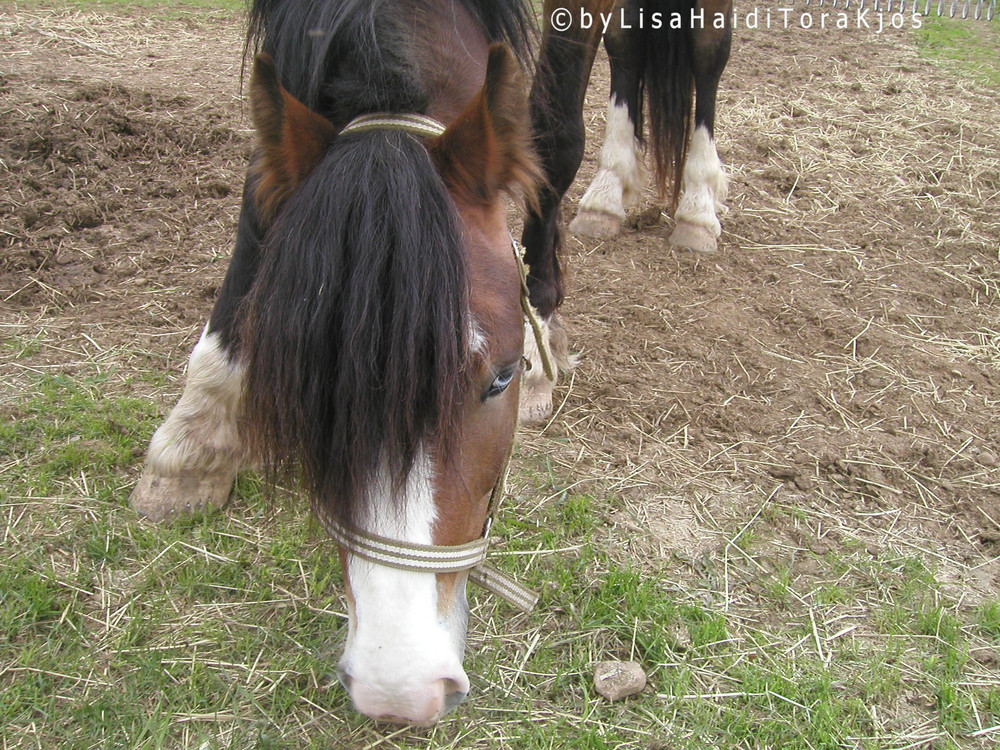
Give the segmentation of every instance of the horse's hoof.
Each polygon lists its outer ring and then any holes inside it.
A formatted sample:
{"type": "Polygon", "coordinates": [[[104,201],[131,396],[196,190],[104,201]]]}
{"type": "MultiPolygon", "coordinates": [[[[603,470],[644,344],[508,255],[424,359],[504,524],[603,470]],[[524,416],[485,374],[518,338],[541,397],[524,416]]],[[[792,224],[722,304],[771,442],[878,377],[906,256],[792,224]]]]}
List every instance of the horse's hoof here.
{"type": "Polygon", "coordinates": [[[179,476],[160,476],[147,469],[142,474],[131,495],[131,503],[138,513],[151,521],[159,522],[178,517],[221,508],[227,502],[236,476],[229,473],[204,474],[186,473],[179,476]]]}
{"type": "Polygon", "coordinates": [[[599,239],[606,239],[616,236],[620,231],[622,219],[609,213],[581,210],[569,225],[570,232],[578,236],[599,239]]]}
{"type": "Polygon", "coordinates": [[[669,245],[676,250],[687,250],[700,253],[715,253],[718,247],[715,235],[705,227],[681,220],[677,222],[668,240],[669,245]]]}
{"type": "Polygon", "coordinates": [[[546,379],[539,379],[532,383],[523,383],[521,387],[519,406],[519,416],[521,423],[526,424],[543,422],[552,414],[553,406],[553,394],[554,384],[546,379]]]}

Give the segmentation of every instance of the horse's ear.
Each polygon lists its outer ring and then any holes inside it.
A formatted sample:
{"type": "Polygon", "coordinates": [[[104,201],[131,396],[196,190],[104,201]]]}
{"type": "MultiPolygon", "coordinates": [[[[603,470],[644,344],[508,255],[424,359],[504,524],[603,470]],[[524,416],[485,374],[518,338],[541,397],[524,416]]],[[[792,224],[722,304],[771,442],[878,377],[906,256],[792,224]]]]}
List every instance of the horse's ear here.
{"type": "Polygon", "coordinates": [[[326,119],[310,110],[285,90],[281,85],[272,59],[266,54],[256,56],[250,83],[251,115],[258,134],[258,159],[256,167],[259,177],[256,189],[257,204],[265,215],[271,214],[295,187],[304,180],[321,159],[336,134],[334,126],[326,119]]]}
{"type": "Polygon", "coordinates": [[[446,183],[467,201],[482,204],[492,203],[500,190],[521,198],[530,206],[537,207],[537,190],[543,176],[531,140],[530,115],[525,88],[517,63],[509,49],[500,43],[490,47],[484,87],[443,134],[431,142],[430,151],[446,183]]]}

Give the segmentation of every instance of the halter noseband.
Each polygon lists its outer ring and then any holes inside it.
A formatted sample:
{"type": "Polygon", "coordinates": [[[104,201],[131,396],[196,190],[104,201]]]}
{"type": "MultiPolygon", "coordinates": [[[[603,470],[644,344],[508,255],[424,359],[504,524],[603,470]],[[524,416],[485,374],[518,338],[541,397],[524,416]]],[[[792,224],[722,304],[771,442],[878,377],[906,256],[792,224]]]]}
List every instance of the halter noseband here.
{"type": "MultiPolygon", "coordinates": [[[[505,493],[511,451],[507,452],[496,484],[491,492],[483,534],[479,539],[460,545],[427,545],[395,540],[357,529],[347,529],[339,523],[318,503],[313,503],[314,511],[322,526],[337,543],[355,556],[373,563],[401,570],[431,573],[456,573],[469,570],[469,579],[521,610],[529,613],[537,602],[539,595],[498,570],[485,564],[492,521],[505,493]]],[[[426,115],[377,113],[357,116],[340,131],[340,135],[379,130],[395,130],[426,138],[440,136],[447,129],[442,123],[426,115]]],[[[537,314],[530,304],[527,285],[527,270],[513,235],[511,239],[521,282],[520,296],[521,308],[536,340],[546,376],[552,381],[555,377],[554,368],[537,314]]]]}

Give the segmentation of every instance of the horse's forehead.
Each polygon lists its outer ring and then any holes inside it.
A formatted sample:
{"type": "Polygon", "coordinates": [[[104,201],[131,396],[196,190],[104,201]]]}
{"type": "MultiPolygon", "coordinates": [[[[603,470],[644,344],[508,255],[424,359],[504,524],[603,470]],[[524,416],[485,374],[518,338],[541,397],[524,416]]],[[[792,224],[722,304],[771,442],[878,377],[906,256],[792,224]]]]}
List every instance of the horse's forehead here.
{"type": "Polygon", "coordinates": [[[467,103],[478,93],[484,82],[489,44],[479,24],[461,3],[442,3],[436,12],[427,12],[419,14],[414,37],[420,42],[415,61],[429,99],[427,113],[447,123],[457,117],[467,103]]]}
{"type": "Polygon", "coordinates": [[[520,296],[521,290],[514,247],[506,222],[506,216],[502,203],[488,208],[460,209],[466,228],[466,243],[467,265],[470,283],[470,308],[481,332],[491,339],[499,337],[506,343],[514,342],[521,328],[520,296]]]}

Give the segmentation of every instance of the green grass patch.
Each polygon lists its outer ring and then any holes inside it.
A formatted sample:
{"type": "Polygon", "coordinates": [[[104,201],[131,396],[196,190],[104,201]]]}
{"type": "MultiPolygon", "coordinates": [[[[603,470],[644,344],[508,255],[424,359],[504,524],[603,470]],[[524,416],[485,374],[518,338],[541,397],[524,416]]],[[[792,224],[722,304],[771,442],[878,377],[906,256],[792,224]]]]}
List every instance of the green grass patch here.
{"type": "MultiPolygon", "coordinates": [[[[296,502],[268,499],[256,475],[241,475],[230,511],[154,527],[139,520],[127,505],[127,493],[164,406],[128,395],[136,382],[108,368],[103,374],[44,375],[3,394],[0,435],[6,458],[0,509],[6,542],[0,550],[0,719],[9,747],[213,748],[387,747],[635,748],[896,747],[910,731],[907,716],[940,735],[938,746],[973,747],[972,732],[1000,722],[1000,690],[977,675],[1000,631],[1000,603],[962,609],[941,597],[933,568],[919,557],[887,551],[873,558],[858,544],[821,556],[781,556],[771,536],[790,515],[756,525],[735,556],[722,544],[689,569],[672,560],[625,555],[608,535],[620,499],[572,492],[567,481],[518,454],[514,486],[530,482],[528,497],[510,499],[495,526],[495,564],[542,591],[540,607],[527,617],[475,590],[467,667],[474,689],[467,704],[432,729],[412,729],[396,734],[353,713],[333,674],[345,632],[341,577],[335,552],[296,502]],[[591,677],[595,661],[637,660],[651,678],[646,692],[612,705],[597,695],[591,677]],[[868,637],[836,633],[851,624],[868,637]]],[[[16,355],[32,342],[19,341],[8,352],[16,355]]],[[[731,539],[744,524],[737,523],[723,535],[731,539]]]]}
{"type": "Polygon", "coordinates": [[[319,539],[297,508],[266,504],[253,477],[240,477],[235,516],[193,517],[163,528],[144,524],[127,505],[128,489],[141,461],[141,452],[161,418],[159,405],[129,396],[130,380],[104,374],[79,377],[64,375],[41,376],[0,402],[0,442],[4,457],[0,509],[5,522],[0,559],[0,721],[8,746],[151,748],[184,746],[195,737],[207,747],[257,747],[274,717],[291,716],[304,705],[343,713],[345,697],[331,685],[329,652],[342,631],[339,567],[330,545],[319,539]]]}
{"type": "Polygon", "coordinates": [[[101,394],[108,386],[107,375],[78,379],[57,375],[38,378],[31,389],[19,399],[0,404],[0,442],[4,452],[13,462],[7,473],[7,482],[24,484],[23,493],[36,496],[52,495],[69,478],[93,476],[100,478],[94,489],[98,499],[111,502],[123,469],[135,462],[135,451],[147,442],[151,434],[149,426],[158,409],[145,400],[126,397],[106,398],[101,394]]]}
{"type": "Polygon", "coordinates": [[[983,637],[994,640],[1000,644],[1000,600],[993,600],[980,605],[978,609],[976,626],[978,631],[983,637]]]}
{"type": "Polygon", "coordinates": [[[922,27],[915,31],[924,55],[940,62],[943,66],[969,76],[994,88],[1000,88],[1000,56],[996,53],[1000,46],[1000,22],[977,22],[970,19],[924,17],[922,27]]]}

